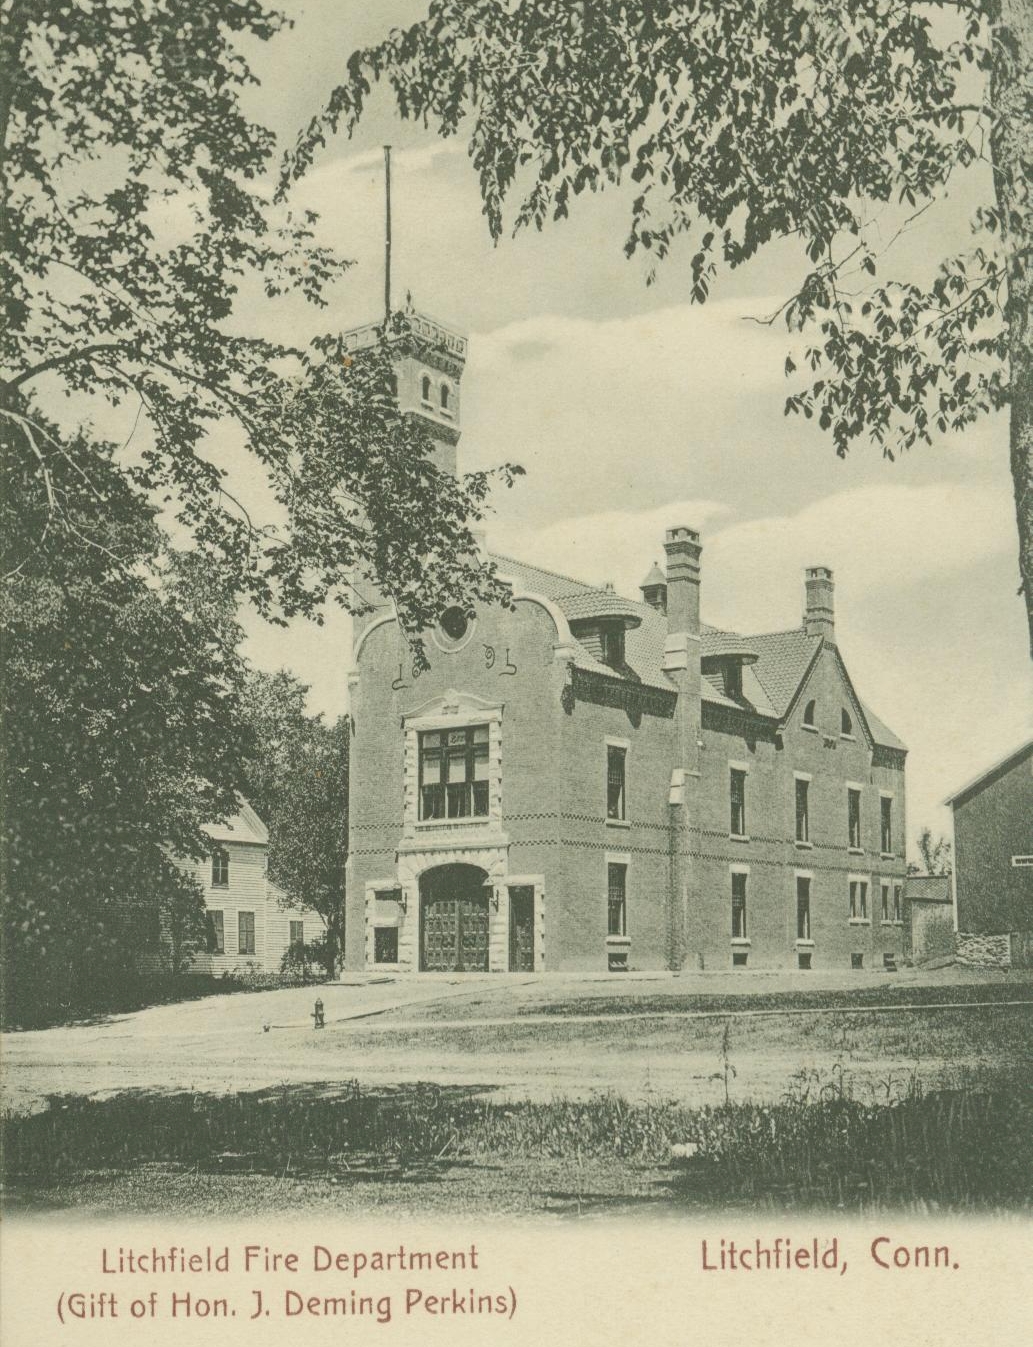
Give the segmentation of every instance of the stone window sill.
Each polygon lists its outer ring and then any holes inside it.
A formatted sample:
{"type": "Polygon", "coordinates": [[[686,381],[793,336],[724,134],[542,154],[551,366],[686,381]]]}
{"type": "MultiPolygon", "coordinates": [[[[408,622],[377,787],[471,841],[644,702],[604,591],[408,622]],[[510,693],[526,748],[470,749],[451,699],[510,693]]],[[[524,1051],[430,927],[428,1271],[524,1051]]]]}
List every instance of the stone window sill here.
{"type": "Polygon", "coordinates": [[[816,943],[814,939],[806,938],[797,938],[795,942],[796,947],[805,948],[813,948],[816,943]]]}
{"type": "Polygon", "coordinates": [[[794,844],[797,849],[806,850],[813,850],[813,844],[810,840],[796,839],[794,844]]]}
{"type": "Polygon", "coordinates": [[[864,856],[865,852],[863,848],[851,846],[848,846],[848,854],[854,856],[864,856]]]}
{"type": "Polygon", "coordinates": [[[801,722],[800,728],[808,732],[814,733],[816,734],[820,732],[816,725],[812,725],[801,722]]]}
{"type": "Polygon", "coordinates": [[[853,926],[871,926],[871,919],[867,917],[850,917],[847,922],[853,926]]]}
{"type": "Polygon", "coordinates": [[[729,840],[734,842],[747,843],[750,841],[750,835],[729,833],[729,840]]]}
{"type": "Polygon", "coordinates": [[[884,852],[880,852],[880,859],[884,861],[892,861],[896,859],[896,854],[892,852],[884,852]]]}
{"type": "Polygon", "coordinates": [[[455,829],[471,826],[480,827],[488,825],[494,820],[489,816],[466,816],[462,817],[425,820],[416,820],[415,827],[419,830],[429,830],[450,828],[455,829]]]}
{"type": "Polygon", "coordinates": [[[606,935],[605,943],[608,948],[621,949],[626,949],[630,948],[631,940],[629,936],[625,935],[606,935]]]}
{"type": "Polygon", "coordinates": [[[608,818],[605,821],[607,827],[624,828],[630,828],[632,825],[629,819],[608,818]]]}
{"type": "Polygon", "coordinates": [[[735,947],[749,947],[752,943],[751,939],[747,937],[733,937],[731,939],[731,945],[735,947]]]}

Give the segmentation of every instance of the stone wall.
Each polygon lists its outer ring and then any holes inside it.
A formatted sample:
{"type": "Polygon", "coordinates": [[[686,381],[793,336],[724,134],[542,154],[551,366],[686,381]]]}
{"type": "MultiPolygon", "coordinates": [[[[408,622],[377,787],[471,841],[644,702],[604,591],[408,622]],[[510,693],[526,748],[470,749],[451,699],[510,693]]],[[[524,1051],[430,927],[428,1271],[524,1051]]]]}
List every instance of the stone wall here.
{"type": "Polygon", "coordinates": [[[1011,937],[1007,934],[996,935],[964,932],[958,932],[956,939],[956,957],[959,964],[964,966],[1007,969],[1011,967],[1011,937]]]}

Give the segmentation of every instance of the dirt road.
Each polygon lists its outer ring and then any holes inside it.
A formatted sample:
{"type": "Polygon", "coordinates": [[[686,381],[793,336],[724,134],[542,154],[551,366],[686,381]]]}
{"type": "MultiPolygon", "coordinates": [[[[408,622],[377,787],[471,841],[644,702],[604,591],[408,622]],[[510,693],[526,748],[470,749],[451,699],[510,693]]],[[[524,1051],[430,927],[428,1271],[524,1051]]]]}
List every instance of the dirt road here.
{"type": "Polygon", "coordinates": [[[812,1088],[844,1071],[856,1092],[890,1098],[915,1072],[927,1083],[1002,1069],[1028,1073],[1033,1063],[1033,979],[1026,975],[979,975],[946,969],[859,980],[855,975],[645,975],[622,978],[563,975],[427,976],[386,980],[355,979],[328,986],[222,996],[150,1009],[89,1024],[7,1034],[2,1041],[5,1107],[20,1110],[38,1107],[51,1093],[106,1095],[128,1089],[234,1091],[305,1082],[386,1084],[420,1080],[478,1086],[507,1098],[544,1098],[612,1090],[634,1098],[655,1094],[697,1103],[717,1102],[728,1088],[734,1098],[778,1099],[787,1089],[812,1088]],[[687,996],[719,999],[749,990],[764,993],[763,1005],[790,1008],[802,988],[841,1001],[863,988],[914,988],[926,1006],[939,1006],[956,994],[959,984],[985,1004],[934,1009],[881,1009],[754,1015],[679,1008],[687,996]],[[315,1031],[310,1014],[317,995],[325,1002],[326,1028],[315,1031]]]}

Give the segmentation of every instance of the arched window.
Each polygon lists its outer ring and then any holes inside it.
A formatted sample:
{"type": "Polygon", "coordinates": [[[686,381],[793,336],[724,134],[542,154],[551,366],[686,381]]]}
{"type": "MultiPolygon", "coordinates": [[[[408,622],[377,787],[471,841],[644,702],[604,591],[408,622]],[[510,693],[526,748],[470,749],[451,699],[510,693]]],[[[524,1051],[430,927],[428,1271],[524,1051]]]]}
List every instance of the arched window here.
{"type": "Polygon", "coordinates": [[[448,383],[442,383],[440,390],[440,405],[443,410],[448,410],[450,402],[450,391],[448,383]]]}
{"type": "Polygon", "coordinates": [[[852,720],[847,710],[844,707],[841,711],[841,733],[844,735],[852,735],[852,720]]]}
{"type": "Polygon", "coordinates": [[[424,374],[421,383],[421,397],[424,402],[429,402],[431,395],[431,380],[429,375],[424,374]]]}
{"type": "Polygon", "coordinates": [[[803,724],[809,726],[813,727],[815,723],[815,718],[816,702],[812,699],[806,705],[803,716],[803,724]]]}
{"type": "Polygon", "coordinates": [[[392,371],[389,377],[389,386],[392,397],[397,398],[399,390],[398,377],[396,372],[392,371]]]}

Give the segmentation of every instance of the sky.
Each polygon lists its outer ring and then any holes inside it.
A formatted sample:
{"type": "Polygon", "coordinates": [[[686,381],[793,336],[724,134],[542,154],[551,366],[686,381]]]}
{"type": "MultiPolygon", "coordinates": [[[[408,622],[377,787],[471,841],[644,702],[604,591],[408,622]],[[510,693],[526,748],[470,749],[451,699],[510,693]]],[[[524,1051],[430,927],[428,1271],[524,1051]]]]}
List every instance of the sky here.
{"type": "MultiPolygon", "coordinates": [[[[822,563],[835,571],[838,642],[860,696],[908,743],[908,830],[910,847],[921,825],[947,829],[943,797],[1033,733],[1029,664],[1017,576],[1014,506],[1008,469],[1006,421],[1000,416],[890,462],[863,444],[842,460],[813,424],[785,417],[787,332],[749,320],[771,313],[792,291],[803,264],[790,246],[778,244],[746,268],[720,277],[706,306],[691,305],[687,250],[675,249],[648,287],[644,265],[623,255],[631,193],[617,188],[575,203],[569,221],[492,246],[465,145],[397,121],[387,97],[376,97],[355,140],[331,140],[292,199],[321,213],[319,236],[355,262],[318,318],[291,302],[276,309],[275,324],[299,341],[318,330],[342,330],[379,318],[383,303],[383,143],[393,148],[393,272],[398,300],[411,288],[416,307],[468,334],[459,462],[466,471],[514,460],[527,470],[514,488],[495,496],[488,546],[591,581],[608,581],[633,598],[672,523],[690,524],[703,532],[702,603],[704,621],[750,633],[788,628],[801,622],[804,566],[822,563]]],[[[351,50],[422,14],[419,0],[287,4],[294,30],[251,54],[260,80],[251,109],[288,143],[334,88],[351,50]]],[[[323,627],[296,620],[284,631],[247,616],[248,655],[263,668],[287,667],[310,686],[310,709],[332,716],[346,711],[351,632],[346,617],[333,613],[323,627]]],[[[969,218],[988,186],[976,170],[899,239],[891,255],[895,275],[924,278],[937,258],[966,245],[969,218]]],[[[890,211],[872,225],[888,239],[900,221],[890,211]]],[[[268,306],[242,315],[247,322],[271,322],[268,306]]]]}

